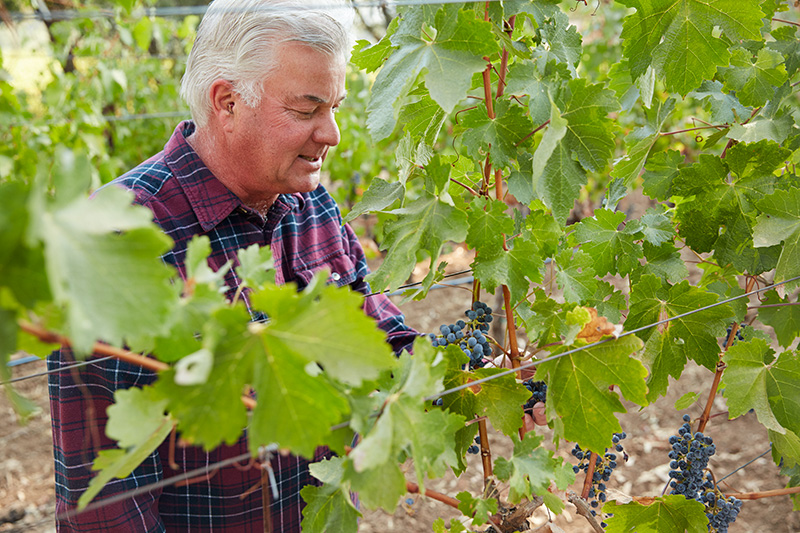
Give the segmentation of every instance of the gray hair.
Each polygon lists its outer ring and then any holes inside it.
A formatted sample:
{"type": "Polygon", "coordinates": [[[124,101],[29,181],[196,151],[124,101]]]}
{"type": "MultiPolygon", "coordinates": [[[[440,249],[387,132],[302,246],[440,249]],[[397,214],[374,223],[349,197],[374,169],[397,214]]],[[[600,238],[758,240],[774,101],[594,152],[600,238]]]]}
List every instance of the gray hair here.
{"type": "Polygon", "coordinates": [[[211,85],[220,78],[229,81],[247,106],[254,107],[260,103],[263,82],[276,65],[275,51],[281,43],[299,42],[333,57],[348,58],[351,41],[349,34],[353,18],[353,10],[343,0],[215,0],[210,5],[198,28],[196,39],[188,59],[185,73],[182,79],[180,95],[189,105],[193,119],[199,129],[206,125],[212,111],[209,93],[211,85]]]}

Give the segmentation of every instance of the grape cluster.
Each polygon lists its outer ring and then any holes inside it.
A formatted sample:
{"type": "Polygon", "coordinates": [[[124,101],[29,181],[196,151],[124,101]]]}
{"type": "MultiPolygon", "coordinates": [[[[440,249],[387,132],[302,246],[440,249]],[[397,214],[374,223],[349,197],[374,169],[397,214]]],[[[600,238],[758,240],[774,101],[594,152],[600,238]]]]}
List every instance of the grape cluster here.
{"type": "MultiPolygon", "coordinates": [[[[714,533],[727,533],[728,527],[737,517],[742,505],[742,501],[732,496],[726,497],[722,492],[715,488],[706,490],[701,496],[701,501],[706,507],[706,515],[709,520],[709,532],[714,533]]],[[[709,474],[709,483],[713,484],[711,476],[709,474]]]]}
{"type": "Polygon", "coordinates": [[[715,446],[711,437],[705,436],[700,432],[692,433],[689,414],[683,416],[684,424],[678,429],[678,435],[670,436],[669,443],[673,446],[669,454],[670,461],[671,494],[682,494],[688,498],[695,499],[706,481],[704,472],[710,458],[715,452],[715,446]]]}
{"type": "Polygon", "coordinates": [[[547,390],[547,384],[543,381],[535,381],[532,379],[523,381],[523,385],[532,393],[531,397],[524,406],[524,410],[530,410],[538,402],[546,402],[547,390]]]}
{"type": "MultiPolygon", "coordinates": [[[[743,330],[748,326],[745,324],[741,324],[738,329],[732,343],[733,344],[738,341],[744,341],[743,330]]],[[[723,340],[723,347],[727,348],[728,339],[730,335],[733,326],[732,324],[727,327],[725,336],[723,340]]]]}
{"type": "Polygon", "coordinates": [[[492,309],[487,305],[477,300],[469,311],[464,312],[468,321],[459,320],[454,324],[440,326],[440,334],[430,333],[429,337],[434,347],[439,346],[443,347],[452,344],[457,344],[466,355],[470,358],[469,369],[480,368],[485,365],[485,357],[491,356],[492,348],[485,334],[489,329],[489,325],[492,321],[492,309]]]}
{"type": "MultiPolygon", "coordinates": [[[[622,453],[626,462],[628,457],[620,442],[627,437],[626,432],[612,434],[613,451],[609,451],[607,447],[602,454],[594,454],[595,469],[592,478],[592,485],[588,494],[591,515],[595,517],[598,511],[594,510],[607,500],[606,485],[618,463],[617,453],[622,453]]],[[[573,470],[576,474],[582,471],[589,472],[591,452],[582,450],[577,443],[570,453],[579,460],[578,465],[573,466],[573,470]]],[[[607,523],[601,522],[601,527],[606,527],[607,523]]]]}
{"type": "Polygon", "coordinates": [[[684,424],[678,429],[678,435],[671,436],[669,441],[672,446],[670,453],[670,480],[671,494],[682,494],[688,499],[694,499],[704,504],[709,522],[708,529],[710,533],[726,533],[730,523],[734,522],[743,503],[734,497],[726,497],[715,485],[713,477],[710,473],[704,473],[710,459],[715,453],[715,446],[712,438],[700,432],[691,433],[690,415],[683,415],[684,424]]]}
{"type": "Polygon", "coordinates": [[[475,444],[472,445],[468,447],[467,452],[467,453],[474,454],[478,454],[480,451],[480,447],[479,447],[481,442],[480,435],[476,436],[474,440],[475,444]]]}

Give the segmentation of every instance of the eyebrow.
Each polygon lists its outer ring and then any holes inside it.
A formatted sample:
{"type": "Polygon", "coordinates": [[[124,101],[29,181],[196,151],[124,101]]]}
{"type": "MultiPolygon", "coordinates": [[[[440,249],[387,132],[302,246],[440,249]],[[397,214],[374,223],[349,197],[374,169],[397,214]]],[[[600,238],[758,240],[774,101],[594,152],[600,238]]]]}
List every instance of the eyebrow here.
{"type": "MultiPolygon", "coordinates": [[[[318,104],[326,104],[330,103],[326,100],[317,96],[311,94],[302,95],[299,99],[304,99],[312,102],[318,104]]],[[[344,94],[340,97],[336,103],[339,104],[346,98],[348,92],[344,92],[344,94]]]]}

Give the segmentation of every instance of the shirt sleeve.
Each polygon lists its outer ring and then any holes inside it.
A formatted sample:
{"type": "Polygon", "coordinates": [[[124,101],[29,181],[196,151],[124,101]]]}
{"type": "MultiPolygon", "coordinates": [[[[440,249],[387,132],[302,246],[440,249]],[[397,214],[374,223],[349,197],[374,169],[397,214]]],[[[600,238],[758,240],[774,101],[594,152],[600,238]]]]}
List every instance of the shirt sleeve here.
{"type": "MultiPolygon", "coordinates": [[[[91,467],[98,449],[112,449],[116,444],[104,434],[107,420],[106,409],[112,402],[115,390],[149,384],[155,379],[154,374],[140,367],[116,360],[101,361],[71,370],[62,369],[74,362],[71,351],[62,347],[48,357],[48,369],[54,372],[49,375],[49,385],[55,465],[56,515],[75,511],[78,500],[94,476],[91,467]]],[[[56,520],[58,532],[164,532],[165,528],[159,517],[157,504],[161,491],[155,490],[147,494],[138,496],[91,511],[78,513],[73,516],[56,520]]],[[[93,502],[162,480],[162,465],[157,450],[127,477],[110,481],[93,502]]]]}
{"type": "Polygon", "coordinates": [[[388,341],[397,355],[403,350],[411,352],[413,342],[420,334],[412,328],[405,324],[404,316],[397,306],[383,293],[373,294],[369,285],[364,278],[369,274],[369,270],[365,255],[356,235],[348,224],[344,224],[343,229],[344,248],[355,266],[357,274],[356,279],[351,285],[354,290],[366,295],[363,307],[365,313],[376,320],[378,327],[386,332],[388,341]]]}

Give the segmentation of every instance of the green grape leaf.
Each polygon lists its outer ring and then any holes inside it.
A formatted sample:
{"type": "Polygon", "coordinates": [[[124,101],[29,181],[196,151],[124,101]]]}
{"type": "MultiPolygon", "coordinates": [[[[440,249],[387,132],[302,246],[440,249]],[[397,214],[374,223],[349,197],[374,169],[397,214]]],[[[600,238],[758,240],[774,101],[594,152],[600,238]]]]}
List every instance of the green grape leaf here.
{"type": "Polygon", "coordinates": [[[79,510],[85,508],[100,492],[107,483],[113,479],[126,477],[152,453],[157,449],[172,430],[174,423],[170,417],[163,417],[160,424],[152,433],[140,435],[138,444],[126,450],[119,449],[103,450],[98,453],[93,465],[93,470],[99,470],[98,474],[91,479],[86,490],[79,498],[77,507],[79,510]]]}
{"type": "Polygon", "coordinates": [[[185,440],[212,449],[224,442],[230,445],[238,440],[248,422],[248,412],[240,399],[244,391],[244,386],[251,383],[253,370],[252,358],[242,351],[243,337],[248,334],[246,328],[250,317],[242,305],[233,309],[218,310],[204,317],[203,342],[213,353],[211,373],[215,378],[202,383],[183,385],[176,383],[174,370],[163,371],[154,386],[159,396],[167,400],[167,410],[178,420],[178,429],[185,440]]]}
{"type": "Polygon", "coordinates": [[[467,530],[465,526],[457,519],[451,519],[449,524],[449,528],[445,527],[444,519],[439,518],[433,522],[432,527],[434,533],[463,533],[467,530]]]}
{"type": "Polygon", "coordinates": [[[783,352],[772,365],[767,377],[767,395],[773,412],[777,420],[782,426],[796,434],[800,434],[800,362],[797,352],[783,352]]]}
{"type": "Polygon", "coordinates": [[[659,397],[666,394],[669,383],[669,376],[679,380],[686,365],[687,357],[682,348],[667,332],[656,331],[647,340],[642,355],[642,361],[650,370],[647,380],[648,391],[647,395],[648,401],[653,402],[659,397]]]}
{"type": "Polygon", "coordinates": [[[478,254],[472,264],[473,272],[475,276],[489,292],[493,293],[498,286],[505,285],[509,288],[512,302],[516,303],[526,296],[531,282],[538,283],[542,281],[541,269],[544,267],[544,263],[535,244],[518,236],[513,242],[513,248],[507,251],[501,249],[493,253],[489,252],[478,254]]]}
{"type": "Polygon", "coordinates": [[[496,103],[494,107],[495,118],[490,118],[484,104],[465,112],[460,115],[458,131],[463,131],[462,141],[468,152],[473,159],[483,159],[487,153],[492,163],[497,167],[508,167],[511,161],[517,157],[517,146],[534,127],[523,107],[506,100],[501,100],[496,103]]]}
{"type": "Polygon", "coordinates": [[[386,512],[391,513],[395,511],[399,500],[406,492],[406,479],[399,466],[394,463],[386,463],[381,468],[369,469],[362,472],[356,472],[350,463],[347,469],[346,478],[350,483],[351,490],[358,493],[360,502],[367,508],[372,509],[383,508],[386,512]]]}
{"type": "Polygon", "coordinates": [[[430,256],[432,268],[436,263],[443,243],[447,241],[462,242],[466,237],[467,218],[465,213],[431,196],[423,196],[403,207],[388,212],[399,216],[398,219],[387,223],[385,227],[385,237],[381,247],[388,250],[387,256],[379,268],[368,277],[373,289],[379,291],[389,288],[395,289],[405,282],[416,264],[416,255],[418,250],[426,250],[430,256]]]}
{"type": "MultiPolygon", "coordinates": [[[[0,307],[0,381],[6,382],[12,378],[10,369],[7,365],[10,356],[17,348],[17,338],[18,330],[16,320],[16,313],[11,310],[0,307]]],[[[11,383],[7,383],[3,386],[6,395],[20,422],[24,424],[33,415],[41,411],[35,403],[19,394],[15,389],[11,383]]]]}
{"type": "Polygon", "coordinates": [[[156,432],[163,423],[168,400],[159,397],[158,392],[152,387],[134,388],[118,390],[114,393],[114,404],[107,409],[108,421],[106,428],[106,435],[110,438],[116,440],[120,448],[130,448],[140,444],[143,438],[156,432]]]}
{"type": "Polygon", "coordinates": [[[671,115],[675,108],[675,101],[672,97],[663,102],[659,101],[654,107],[645,111],[647,118],[647,124],[636,129],[626,136],[625,141],[628,153],[614,164],[611,176],[623,181],[626,187],[630,187],[635,179],[639,177],[651,148],[659,138],[664,124],[671,115]]]}
{"type": "Polygon", "coordinates": [[[784,65],[784,58],[780,53],[766,48],[759,49],[754,62],[752,58],[752,53],[742,48],[738,48],[733,50],[730,60],[730,67],[722,68],[722,76],[725,81],[726,90],[735,92],[742,105],[756,107],[763,106],[774,94],[775,88],[783,84],[788,78],[784,65]]]}
{"type": "Polygon", "coordinates": [[[372,44],[367,40],[359,40],[356,42],[350,59],[353,64],[369,73],[376,71],[382,66],[392,51],[391,36],[394,32],[400,19],[393,19],[386,35],[377,43],[372,44]]]}
{"type": "MultiPolygon", "coordinates": [[[[661,280],[652,275],[642,275],[638,283],[633,285],[630,298],[630,311],[625,323],[625,329],[629,331],[714,304],[719,300],[718,295],[700,288],[691,286],[686,280],[671,287],[663,285],[661,280]]],[[[679,318],[674,319],[662,326],[660,330],[672,344],[670,349],[712,370],[716,368],[720,349],[717,338],[722,336],[728,323],[733,317],[733,311],[729,304],[723,304],[679,318]]],[[[657,331],[655,327],[636,334],[645,341],[657,331]]]]}
{"type": "Polygon", "coordinates": [[[552,211],[553,215],[559,224],[564,225],[580,192],[581,188],[587,183],[586,173],[572,156],[571,150],[567,146],[563,139],[553,151],[545,166],[540,179],[535,188],[536,192],[545,205],[552,211]]]}
{"type": "Polygon", "coordinates": [[[147,208],[131,205],[131,193],[115,187],[100,189],[94,199],[80,198],[58,210],[42,214],[39,237],[44,241],[47,273],[55,301],[66,305],[70,337],[76,350],[86,354],[97,339],[116,345],[161,333],[167,327],[178,300],[176,287],[169,282],[175,273],[160,261],[159,256],[170,248],[170,240],[152,222],[152,214],[147,208]]]}
{"type": "Polygon", "coordinates": [[[261,247],[255,244],[246,248],[238,250],[237,257],[239,264],[235,271],[244,286],[252,288],[258,288],[262,287],[267,283],[274,283],[275,272],[274,265],[270,248],[266,246],[261,247]]]}
{"type": "MultiPolygon", "coordinates": [[[[754,409],[759,420],[767,429],[780,433],[786,433],[784,429],[773,414],[767,391],[767,382],[771,373],[770,365],[764,364],[765,354],[775,355],[764,340],[756,338],[748,342],[738,341],[729,348],[725,354],[723,359],[727,366],[724,376],[725,388],[724,393],[729,411],[729,418],[733,419],[754,409]]],[[[786,398],[778,401],[785,402],[790,399],[786,398]]]]}
{"type": "Polygon", "coordinates": [[[780,464],[782,460],[785,467],[791,468],[800,465],[800,437],[793,432],[787,431],[783,434],[767,430],[769,440],[772,444],[773,454],[773,458],[776,464],[780,464]]]}
{"type": "Polygon", "coordinates": [[[466,516],[472,518],[475,525],[482,525],[488,521],[488,517],[496,513],[498,509],[498,501],[493,498],[484,499],[473,497],[469,492],[463,491],[457,494],[456,498],[459,502],[458,509],[466,516]]]}
{"type": "Polygon", "coordinates": [[[668,151],[656,153],[648,159],[643,176],[643,192],[650,197],[658,200],[663,201],[672,196],[672,183],[679,173],[681,167],[685,159],[684,155],[675,150],[668,150],[668,151]]]}
{"type": "Polygon", "coordinates": [[[642,246],[636,242],[642,238],[641,230],[642,226],[637,220],[631,220],[625,223],[626,217],[625,212],[616,212],[605,209],[596,209],[593,217],[583,219],[577,225],[573,236],[583,251],[592,257],[594,274],[601,277],[608,273],[629,274],[639,266],[639,261],[643,256],[642,246]]]}
{"type": "Polygon", "coordinates": [[[626,412],[617,392],[609,390],[610,385],[617,385],[626,399],[640,405],[647,404],[645,380],[647,371],[641,362],[630,356],[642,347],[642,342],[633,336],[626,336],[549,361],[541,363],[537,371],[548,385],[548,396],[546,404],[549,420],[560,416],[563,430],[557,429],[558,436],[579,443],[583,449],[601,450],[611,446],[611,434],[622,430],[614,412],[626,412]]]}
{"type": "Polygon", "coordinates": [[[370,181],[369,188],[365,191],[361,199],[344,218],[343,222],[348,223],[366,213],[383,211],[399,200],[403,200],[405,192],[405,188],[402,183],[397,182],[389,183],[380,178],[376,177],[370,181]]]}
{"type": "Polygon", "coordinates": [[[426,94],[420,97],[417,101],[408,103],[401,108],[399,115],[404,130],[410,135],[412,139],[419,139],[426,144],[431,146],[434,144],[447,116],[438,104],[426,94]]]}
{"type": "Polygon", "coordinates": [[[680,397],[675,403],[674,407],[676,411],[679,411],[687,409],[693,405],[700,398],[700,394],[695,392],[689,392],[680,397]]]}
{"type": "Polygon", "coordinates": [[[367,108],[367,126],[376,141],[389,136],[397,123],[393,105],[406,95],[421,74],[433,100],[448,114],[466,96],[471,84],[472,76],[485,68],[484,55],[490,55],[499,49],[493,36],[490,22],[477,19],[473,11],[459,10],[457,17],[452,17],[452,11],[444,8],[436,16],[436,35],[432,38],[423,38],[408,31],[402,31],[403,26],[416,27],[417,32],[422,25],[415,25],[413,11],[407,11],[402,16],[411,20],[405,24],[401,22],[399,30],[391,36],[391,43],[396,48],[386,61],[378,74],[372,89],[372,97],[367,108]]]}
{"type": "Polygon", "coordinates": [[[479,249],[483,253],[494,255],[501,251],[505,242],[504,235],[511,235],[514,231],[514,222],[504,211],[508,208],[504,202],[497,200],[487,200],[481,197],[477,197],[471,202],[468,214],[469,229],[467,233],[466,242],[470,248],[479,249]]]}
{"type": "Polygon", "coordinates": [[[738,144],[730,149],[730,161],[709,155],[701,155],[698,163],[681,170],[672,185],[674,194],[694,200],[681,203],[677,209],[677,218],[680,222],[680,232],[688,245],[698,252],[708,252],[714,250],[714,257],[723,265],[730,263],[738,270],[757,274],[774,268],[777,250],[758,250],[753,245],[753,232],[752,227],[756,213],[756,202],[773,191],[777,179],[771,172],[783,164],[788,152],[767,141],[749,145],[738,144]]]}
{"type": "MultiPolygon", "coordinates": [[[[566,133],[568,124],[567,120],[562,117],[558,107],[550,100],[550,123],[542,136],[531,161],[532,174],[531,179],[532,188],[534,192],[540,188],[539,183],[547,163],[556,148],[566,133]]],[[[520,168],[523,164],[520,160],[520,168]]]]}
{"type": "Polygon", "coordinates": [[[788,348],[797,337],[800,337],[800,308],[789,300],[789,298],[781,298],[775,290],[770,290],[764,294],[764,300],[759,308],[758,319],[766,325],[772,327],[781,346],[788,348]]]}
{"type": "Polygon", "coordinates": [[[621,35],[623,42],[623,55],[629,60],[632,78],[636,79],[652,66],[658,74],[665,78],[667,91],[677,92],[684,96],[690,91],[699,87],[703,80],[713,78],[717,67],[727,65],[730,57],[728,40],[761,39],[762,13],[756,0],[660,0],[649,2],[638,0],[620,0],[623,5],[637,10],[625,18],[621,35]],[[715,36],[715,27],[720,28],[725,35],[715,36]]]}
{"type": "Polygon", "coordinates": [[[733,124],[746,120],[751,114],[751,110],[740,103],[739,99],[734,95],[723,92],[723,85],[720,81],[714,80],[704,80],[697,90],[691,92],[688,96],[704,102],[705,108],[711,112],[711,121],[716,124],[733,124]]]}
{"type": "Polygon", "coordinates": [[[615,148],[614,133],[614,121],[607,115],[620,109],[613,92],[604,88],[602,84],[588,85],[585,79],[573,79],[558,95],[555,102],[559,109],[563,110],[561,117],[567,121],[567,130],[563,141],[576,156],[579,163],[586,169],[592,171],[600,171],[604,169],[615,148]]]}
{"type": "Polygon", "coordinates": [[[775,118],[760,116],[757,117],[746,124],[736,124],[731,127],[727,134],[727,138],[746,143],[755,143],[764,140],[769,140],[779,144],[784,142],[789,136],[793,129],[794,123],[793,119],[791,115],[786,114],[775,118]]]}
{"type": "Polygon", "coordinates": [[[361,515],[350,500],[350,494],[340,488],[327,485],[319,487],[308,485],[301,489],[300,494],[306,504],[302,512],[303,518],[301,524],[302,531],[309,533],[323,533],[333,531],[345,533],[355,533],[358,528],[358,519],[361,515]]]}
{"type": "MultiPolygon", "coordinates": [[[[313,457],[315,448],[329,435],[331,426],[341,421],[348,410],[347,400],[341,393],[319,376],[311,375],[308,370],[308,361],[294,350],[287,350],[282,338],[281,343],[271,343],[271,335],[266,334],[260,338],[253,336],[245,347],[252,353],[254,377],[252,384],[259,402],[252,413],[248,436],[248,443],[251,451],[255,456],[260,446],[275,443],[306,457],[313,457]]],[[[355,374],[357,366],[351,358],[349,371],[355,374]]],[[[343,352],[337,352],[341,358],[343,352]]]]}
{"type": "Polygon", "coordinates": [[[783,244],[775,275],[775,282],[784,281],[800,274],[800,189],[792,187],[785,191],[778,191],[764,198],[757,204],[761,213],[757,218],[753,236],[755,247],[762,247],[783,244]]]}
{"type": "Polygon", "coordinates": [[[706,517],[704,504],[681,495],[670,495],[658,498],[652,503],[648,505],[632,502],[623,505],[610,501],[603,506],[603,512],[613,514],[611,518],[607,519],[606,533],[625,533],[633,531],[640,533],[660,533],[668,531],[692,533],[708,533],[708,518],[706,517]]]}
{"type": "Polygon", "coordinates": [[[553,479],[559,483],[558,487],[562,489],[573,482],[575,478],[570,466],[564,464],[562,459],[553,457],[553,452],[547,450],[541,446],[543,438],[532,432],[528,432],[521,441],[515,439],[513,456],[509,459],[499,457],[495,462],[494,472],[498,479],[509,482],[509,502],[518,503],[524,498],[530,498],[534,495],[542,495],[546,493],[553,479]]]}
{"type": "Polygon", "coordinates": [[[546,296],[541,289],[536,289],[535,294],[535,300],[529,307],[521,305],[516,308],[516,312],[524,322],[529,338],[538,340],[538,346],[562,341],[562,337],[566,337],[568,345],[572,343],[582,328],[579,324],[567,324],[566,313],[574,308],[574,304],[563,304],[546,296]]]}
{"type": "Polygon", "coordinates": [[[594,259],[587,253],[582,250],[578,250],[573,255],[571,250],[565,250],[556,256],[556,280],[563,291],[564,297],[568,302],[582,304],[595,294],[597,287],[597,281],[594,270],[594,259]]]}
{"type": "Polygon", "coordinates": [[[645,242],[657,247],[672,241],[675,235],[675,228],[670,219],[664,212],[663,208],[649,208],[640,219],[641,226],[641,230],[644,236],[645,242]]]}
{"type": "Polygon", "coordinates": [[[646,242],[643,245],[643,250],[646,261],[642,269],[639,270],[638,275],[634,274],[631,281],[638,281],[638,277],[645,274],[652,274],[662,278],[671,283],[677,283],[688,276],[688,268],[681,256],[680,251],[672,242],[666,242],[660,246],[654,246],[646,242]]]}
{"type": "Polygon", "coordinates": [[[789,76],[793,76],[800,67],[800,43],[796,36],[797,27],[792,26],[782,26],[782,27],[771,30],[770,34],[776,40],[766,43],[767,47],[780,53],[785,57],[785,68],[789,76]]]}
{"type": "MultiPolygon", "coordinates": [[[[481,384],[480,391],[476,395],[476,415],[481,416],[487,416],[491,422],[494,428],[509,436],[515,435],[522,426],[522,407],[531,396],[530,391],[523,385],[517,382],[514,375],[507,375],[481,384]]],[[[502,371],[501,369],[491,368],[474,370],[475,377],[480,379],[494,375],[502,371]]]]}
{"type": "Polygon", "coordinates": [[[557,9],[552,16],[542,20],[538,25],[537,31],[542,41],[537,50],[542,52],[541,61],[545,64],[553,57],[558,61],[566,63],[573,74],[582,54],[582,39],[575,26],[569,24],[569,16],[557,9]]]}
{"type": "Polygon", "coordinates": [[[363,296],[331,285],[325,285],[323,276],[317,275],[304,291],[298,294],[294,286],[269,286],[253,294],[251,298],[255,308],[263,311],[271,318],[265,325],[251,324],[250,329],[265,328],[265,348],[276,353],[293,354],[305,363],[319,362],[330,376],[345,383],[359,385],[362,381],[377,378],[380,373],[394,366],[395,359],[389,346],[385,341],[385,333],[377,327],[373,319],[365,315],[361,309],[363,296]]]}

